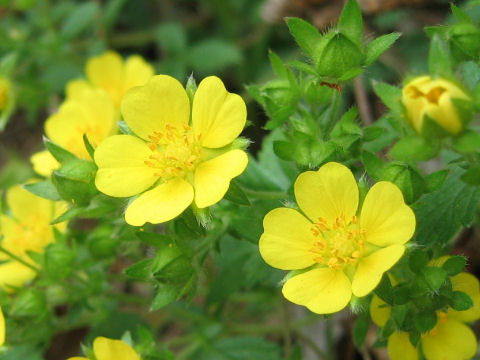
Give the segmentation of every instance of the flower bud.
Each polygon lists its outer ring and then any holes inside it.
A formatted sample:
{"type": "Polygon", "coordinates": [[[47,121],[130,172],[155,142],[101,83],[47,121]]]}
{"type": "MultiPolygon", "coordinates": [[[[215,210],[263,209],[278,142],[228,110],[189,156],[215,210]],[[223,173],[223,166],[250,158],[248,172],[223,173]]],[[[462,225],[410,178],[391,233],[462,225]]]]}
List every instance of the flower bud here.
{"type": "Polygon", "coordinates": [[[0,77],[0,112],[7,107],[9,101],[10,91],[10,83],[7,79],[0,77]]]}
{"type": "Polygon", "coordinates": [[[439,78],[434,80],[429,76],[422,76],[414,79],[405,85],[402,91],[402,101],[407,111],[408,120],[418,133],[422,133],[425,123],[425,116],[427,116],[443,129],[452,134],[457,134],[463,129],[463,123],[455,106],[453,100],[457,99],[471,101],[470,97],[455,84],[445,79],[439,78]]]}

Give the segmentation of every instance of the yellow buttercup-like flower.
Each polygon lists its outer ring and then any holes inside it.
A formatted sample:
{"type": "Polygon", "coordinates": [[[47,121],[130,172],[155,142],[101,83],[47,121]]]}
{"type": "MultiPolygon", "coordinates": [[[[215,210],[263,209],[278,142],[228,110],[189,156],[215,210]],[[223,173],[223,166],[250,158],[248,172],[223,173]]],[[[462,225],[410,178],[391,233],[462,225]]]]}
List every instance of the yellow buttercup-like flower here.
{"type": "MultiPolygon", "coordinates": [[[[6,191],[6,200],[11,212],[11,217],[0,213],[0,234],[4,237],[0,243],[3,248],[25,262],[36,266],[27,254],[28,251],[32,251],[42,253],[47,245],[54,241],[54,236],[53,227],[49,223],[66,210],[66,204],[52,201],[34,195],[19,186],[15,186],[6,191]]],[[[8,289],[8,285],[17,287],[22,285],[29,280],[35,277],[35,271],[29,267],[12,258],[4,252],[0,252],[0,287],[8,289]]],[[[66,223],[56,224],[56,227],[60,230],[65,229],[66,223]]]]}
{"type": "Polygon", "coordinates": [[[86,65],[86,73],[88,81],[80,80],[74,80],[67,84],[67,99],[78,98],[84,91],[92,87],[102,89],[108,93],[116,107],[119,108],[123,95],[131,88],[137,86],[144,85],[154,74],[154,68],[144,60],[141,56],[135,55],[131,56],[124,62],[121,56],[115,52],[108,51],[103,54],[89,59],[86,65]]]}
{"type": "MultiPolygon", "coordinates": [[[[473,301],[473,307],[464,311],[457,311],[450,308],[445,312],[437,312],[437,324],[429,333],[422,334],[420,342],[424,357],[428,360],[463,360],[470,359],[476,354],[477,346],[477,340],[472,330],[464,323],[474,321],[480,319],[480,291],[479,282],[473,275],[464,272],[450,278],[452,285],[453,291],[462,291],[469,295],[473,301]]],[[[407,332],[397,331],[388,337],[387,349],[391,360],[415,360],[420,359],[419,350],[412,345],[407,332]]],[[[380,326],[384,326],[390,317],[391,309],[388,305],[375,295],[372,300],[370,307],[370,312],[373,322],[380,326]]]]}
{"type": "Polygon", "coordinates": [[[428,76],[421,76],[414,79],[405,85],[402,91],[402,101],[406,108],[409,122],[418,133],[421,133],[424,122],[424,117],[427,116],[437,123],[440,127],[453,134],[457,134],[462,130],[463,126],[452,99],[456,99],[469,100],[470,98],[458,86],[451,82],[442,78],[434,79],[428,76]]]}
{"type": "MultiPolygon", "coordinates": [[[[136,353],[134,349],[126,343],[120,340],[114,340],[103,337],[97,337],[94,341],[93,345],[93,349],[96,360],[140,360],[140,356],[136,353]]],[[[72,357],[67,360],[89,360],[88,358],[84,357],[72,357]]]]}
{"type": "Polygon", "coordinates": [[[0,308],[0,346],[2,346],[4,344],[5,340],[5,331],[6,333],[5,326],[5,320],[1,307],[0,308]]]}
{"type": "Polygon", "coordinates": [[[128,197],[140,194],[128,207],[125,214],[126,223],[139,226],[146,222],[155,223],[165,222],[179,215],[193,202],[199,208],[205,208],[220,201],[228,189],[230,180],[243,172],[249,159],[243,150],[229,148],[233,141],[239,136],[246,122],[246,105],[240,96],[227,92],[221,80],[216,77],[207,77],[199,85],[191,105],[185,89],[179,82],[170,76],[160,75],[154,77],[144,86],[131,89],[124,97],[121,107],[122,114],[130,129],[138,136],[124,135],[111,136],[101,143],[96,150],[94,158],[98,168],[95,182],[98,189],[105,194],[116,197],[128,197]]]}
{"type": "Polygon", "coordinates": [[[293,276],[284,285],[282,291],[285,297],[296,304],[303,305],[314,312],[323,314],[341,311],[349,302],[353,295],[363,297],[372,291],[378,284],[384,272],[392,267],[404,253],[405,248],[404,244],[412,237],[415,227],[415,217],[413,211],[405,204],[401,191],[392,183],[383,181],[376,184],[370,189],[364,201],[361,211],[357,213],[359,198],[359,191],[354,177],[350,170],[342,164],[331,162],[324,165],[317,171],[308,171],[299,175],[294,186],[295,197],[302,213],[290,208],[278,208],[271,211],[264,218],[264,231],[259,242],[260,253],[265,261],[272,266],[284,270],[305,270],[299,274],[293,276]]]}
{"type": "MultiPolygon", "coordinates": [[[[90,142],[93,146],[97,146],[102,140],[116,131],[117,112],[110,98],[103,90],[97,89],[87,89],[80,95],[77,98],[65,101],[61,106],[58,112],[50,116],[45,123],[45,134],[55,143],[71,152],[80,158],[85,159],[89,159],[90,157],[84,144],[83,135],[86,134],[90,142]]],[[[31,159],[35,172],[48,177],[52,171],[60,167],[60,165],[49,152],[45,151],[34,154],[31,159]]]]}

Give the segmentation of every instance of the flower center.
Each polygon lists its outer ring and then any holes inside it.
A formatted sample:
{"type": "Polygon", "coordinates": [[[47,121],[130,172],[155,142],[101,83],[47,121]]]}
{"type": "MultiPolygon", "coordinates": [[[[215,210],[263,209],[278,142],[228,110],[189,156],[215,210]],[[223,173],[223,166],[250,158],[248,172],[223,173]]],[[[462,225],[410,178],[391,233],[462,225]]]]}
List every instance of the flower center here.
{"type": "Polygon", "coordinates": [[[357,217],[353,216],[348,222],[342,213],[330,226],[326,220],[320,217],[317,222],[313,223],[311,230],[316,239],[313,246],[310,250],[314,257],[313,259],[320,264],[326,265],[331,268],[340,268],[348,264],[354,264],[362,255],[365,249],[365,230],[360,229],[357,217]]]}
{"type": "Polygon", "coordinates": [[[416,87],[412,86],[409,90],[409,95],[413,98],[423,97],[427,99],[430,103],[439,105],[438,104],[439,99],[443,93],[447,91],[445,88],[439,86],[435,87],[428,92],[429,93],[424,93],[416,88],[416,87]]]}
{"type": "Polygon", "coordinates": [[[198,139],[189,125],[185,124],[180,128],[170,124],[166,124],[164,132],[156,132],[149,136],[150,142],[147,144],[152,152],[148,159],[143,162],[148,166],[158,170],[155,175],[161,177],[178,177],[183,176],[194,169],[202,155],[202,148],[198,143],[198,139]]]}

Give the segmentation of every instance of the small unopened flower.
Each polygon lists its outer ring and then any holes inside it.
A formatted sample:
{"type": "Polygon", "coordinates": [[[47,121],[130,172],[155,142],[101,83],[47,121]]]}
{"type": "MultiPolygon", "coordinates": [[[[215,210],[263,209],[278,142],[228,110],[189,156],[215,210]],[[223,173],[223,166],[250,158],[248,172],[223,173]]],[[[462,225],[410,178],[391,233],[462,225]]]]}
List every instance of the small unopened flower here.
{"type": "MultiPolygon", "coordinates": [[[[140,356],[138,355],[132,347],[123,341],[119,340],[113,340],[108,338],[102,337],[97,337],[94,341],[93,346],[93,350],[96,360],[140,360],[140,356]]],[[[89,360],[88,358],[84,357],[72,357],[67,360],[89,360]]]]}
{"type": "Polygon", "coordinates": [[[154,75],[154,68],[144,60],[141,56],[135,55],[131,56],[124,61],[120,55],[112,51],[108,51],[100,55],[89,59],[86,65],[86,69],[87,81],[78,79],[70,82],[67,86],[67,99],[73,99],[81,96],[82,92],[89,88],[97,88],[102,89],[108,93],[117,109],[126,91],[133,87],[143,85],[154,75]]]}
{"type": "MultiPolygon", "coordinates": [[[[463,360],[470,359],[476,354],[477,346],[477,341],[474,333],[466,323],[480,319],[480,288],[478,279],[468,273],[463,272],[450,278],[453,291],[461,291],[469,295],[473,302],[473,306],[469,309],[464,311],[457,311],[449,308],[445,311],[437,311],[437,323],[433,329],[421,335],[420,343],[422,347],[416,348],[411,344],[408,332],[402,331],[395,331],[388,339],[387,349],[391,360],[415,360],[420,359],[419,350],[421,349],[426,360],[463,360]]],[[[390,317],[392,308],[375,295],[372,300],[370,307],[370,312],[373,322],[379,326],[384,326],[390,317]]]]}
{"type": "MultiPolygon", "coordinates": [[[[28,255],[28,251],[43,253],[45,247],[49,244],[54,241],[54,232],[50,222],[66,210],[66,204],[61,202],[55,202],[36,196],[19,186],[15,186],[7,190],[6,195],[7,203],[10,209],[11,217],[0,213],[0,233],[3,237],[0,244],[3,248],[25,262],[37,266],[28,255]]],[[[7,288],[11,286],[19,287],[29,280],[35,277],[35,271],[31,268],[12,258],[4,252],[0,252],[0,287],[7,288]]],[[[63,230],[66,226],[66,222],[55,225],[56,229],[63,230]]]]}
{"type": "MultiPolygon", "coordinates": [[[[88,89],[76,98],[65,101],[60,107],[57,113],[53,114],[46,120],[45,127],[45,132],[48,138],[54,142],[82,159],[90,159],[84,143],[83,136],[86,135],[89,141],[93,146],[97,146],[102,140],[116,131],[117,112],[110,98],[103,90],[97,89],[88,89]]],[[[49,176],[53,170],[59,168],[59,164],[48,151],[45,151],[34,154],[31,159],[34,169],[37,173],[45,176],[49,176]]]]}
{"type": "Polygon", "coordinates": [[[284,284],[282,292],[287,299],[297,304],[305,306],[313,312],[324,314],[340,311],[349,303],[353,295],[363,297],[372,291],[378,284],[384,272],[391,268],[403,255],[405,248],[404,244],[412,237],[415,227],[415,217],[413,211],[405,204],[401,191],[392,183],[383,181],[376,184],[370,189],[364,201],[361,211],[357,209],[359,201],[359,190],[354,177],[350,170],[342,164],[331,162],[324,165],[317,171],[308,171],[301,174],[297,179],[294,186],[295,197],[301,212],[290,208],[278,208],[271,211],[264,218],[264,231],[259,242],[260,254],[269,265],[284,270],[301,270],[284,284]]]}
{"type": "Polygon", "coordinates": [[[434,80],[429,76],[422,76],[413,79],[405,85],[402,91],[402,101],[406,109],[409,122],[418,133],[421,133],[425,120],[425,116],[427,116],[445,130],[450,133],[455,134],[459,133],[463,127],[462,121],[452,100],[456,99],[465,100],[470,100],[469,96],[455,84],[445,79],[439,78],[434,80]]]}
{"type": "Polygon", "coordinates": [[[136,136],[128,135],[115,135],[104,140],[95,151],[94,159],[98,167],[95,183],[98,189],[105,194],[116,197],[128,197],[140,194],[126,209],[125,218],[127,223],[141,227],[145,222],[162,223],[180,215],[193,201],[199,209],[213,205],[222,199],[228,189],[231,179],[241,174],[246,167],[248,160],[246,153],[232,145],[243,129],[246,121],[246,107],[242,97],[227,92],[221,80],[216,77],[207,77],[199,84],[191,106],[187,93],[181,84],[171,76],[159,75],[151,78],[146,85],[132,89],[124,96],[121,107],[121,111],[125,121],[136,136]]]}

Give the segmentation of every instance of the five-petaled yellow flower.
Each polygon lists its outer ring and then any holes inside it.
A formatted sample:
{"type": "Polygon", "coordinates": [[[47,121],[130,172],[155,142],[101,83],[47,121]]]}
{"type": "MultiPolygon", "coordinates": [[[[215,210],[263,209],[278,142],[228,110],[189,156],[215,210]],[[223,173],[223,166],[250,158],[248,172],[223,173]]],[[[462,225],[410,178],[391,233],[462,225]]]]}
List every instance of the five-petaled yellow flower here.
{"type": "MultiPolygon", "coordinates": [[[[120,340],[114,340],[103,337],[97,337],[94,341],[93,345],[93,349],[96,360],[140,360],[140,356],[136,353],[134,349],[126,343],[120,340]]],[[[89,360],[88,358],[82,357],[72,357],[67,360],[89,360]]]]}
{"type": "MultiPolygon", "coordinates": [[[[89,141],[93,146],[97,146],[102,140],[116,132],[117,112],[110,98],[103,90],[97,89],[86,89],[76,98],[65,101],[60,107],[58,112],[52,115],[46,120],[45,127],[45,132],[48,138],[54,142],[82,159],[91,159],[84,144],[83,136],[86,134],[89,141]]],[[[49,176],[56,169],[60,167],[60,165],[47,150],[32,155],[31,159],[34,169],[37,173],[45,176],[49,176]]]]}
{"type": "Polygon", "coordinates": [[[86,73],[88,81],[79,79],[69,82],[66,89],[67,95],[67,99],[74,99],[81,95],[86,89],[92,88],[97,88],[102,89],[108,93],[117,109],[126,91],[133,87],[143,85],[154,75],[154,68],[144,60],[141,56],[137,55],[131,56],[124,62],[121,56],[115,52],[108,51],[100,55],[89,59],[86,65],[86,73]]]}
{"type": "Polygon", "coordinates": [[[374,185],[367,194],[360,213],[357,213],[359,198],[359,191],[354,177],[350,170],[342,164],[331,162],[324,165],[317,171],[308,171],[299,175],[294,186],[295,197],[301,212],[290,208],[278,208],[271,211],[264,218],[264,231],[259,242],[260,253],[265,261],[272,266],[284,270],[305,270],[290,278],[283,286],[282,292],[287,299],[297,304],[305,306],[313,312],[323,314],[341,311],[349,302],[353,296],[363,297],[372,291],[378,284],[384,272],[392,267],[404,253],[405,248],[404,244],[412,237],[415,229],[415,217],[413,212],[405,203],[401,192],[393,183],[382,181],[374,185]]]}
{"type": "Polygon", "coordinates": [[[445,79],[439,78],[434,80],[429,76],[421,76],[414,79],[405,85],[402,91],[402,101],[406,108],[409,122],[418,133],[422,132],[424,121],[424,117],[427,116],[434,121],[441,127],[450,133],[455,134],[459,133],[463,127],[462,122],[452,100],[455,99],[469,100],[468,95],[455,84],[445,79]]]}
{"type": "MultiPolygon", "coordinates": [[[[480,291],[479,282],[473,275],[464,272],[452,277],[451,276],[452,287],[454,291],[461,291],[467,293],[473,301],[473,307],[464,311],[457,311],[450,308],[445,312],[437,311],[437,324],[429,333],[422,334],[420,342],[422,351],[424,356],[427,360],[465,360],[470,359],[476,354],[477,346],[477,341],[474,333],[466,323],[480,319],[480,291]]],[[[409,339],[409,333],[402,331],[395,331],[388,339],[388,343],[387,347],[389,356],[391,360],[416,360],[420,359],[419,350],[412,345],[409,339]]],[[[375,295],[372,300],[370,307],[370,312],[373,322],[380,326],[384,326],[390,317],[392,308],[375,295]]]]}
{"type": "MultiPolygon", "coordinates": [[[[0,234],[4,236],[0,243],[2,247],[22,260],[35,266],[37,265],[28,256],[27,251],[31,251],[42,253],[47,245],[54,241],[54,232],[50,222],[67,209],[66,204],[61,202],[55,202],[34,195],[19,186],[15,186],[6,191],[6,199],[11,213],[11,217],[0,213],[0,234]]],[[[3,263],[0,264],[0,287],[4,288],[8,290],[9,286],[18,287],[35,277],[36,272],[29,267],[12,258],[4,252],[0,252],[0,259],[3,263]]],[[[54,225],[60,230],[65,229],[66,223],[54,225]]]]}
{"type": "Polygon", "coordinates": [[[241,174],[247,166],[248,158],[244,151],[232,148],[232,143],[239,135],[245,126],[246,118],[246,107],[242,98],[238,95],[227,92],[221,80],[216,77],[207,77],[199,85],[191,105],[184,87],[171,76],[160,75],[152,77],[144,86],[131,89],[124,97],[121,106],[122,115],[129,127],[137,136],[127,135],[115,135],[104,140],[95,151],[94,159],[98,167],[95,183],[98,189],[105,194],[116,197],[128,197],[140,194],[126,209],[125,218],[127,223],[141,227],[145,222],[161,223],[172,219],[180,214],[193,202],[199,208],[209,207],[221,200],[228,189],[231,179],[241,174]]]}

